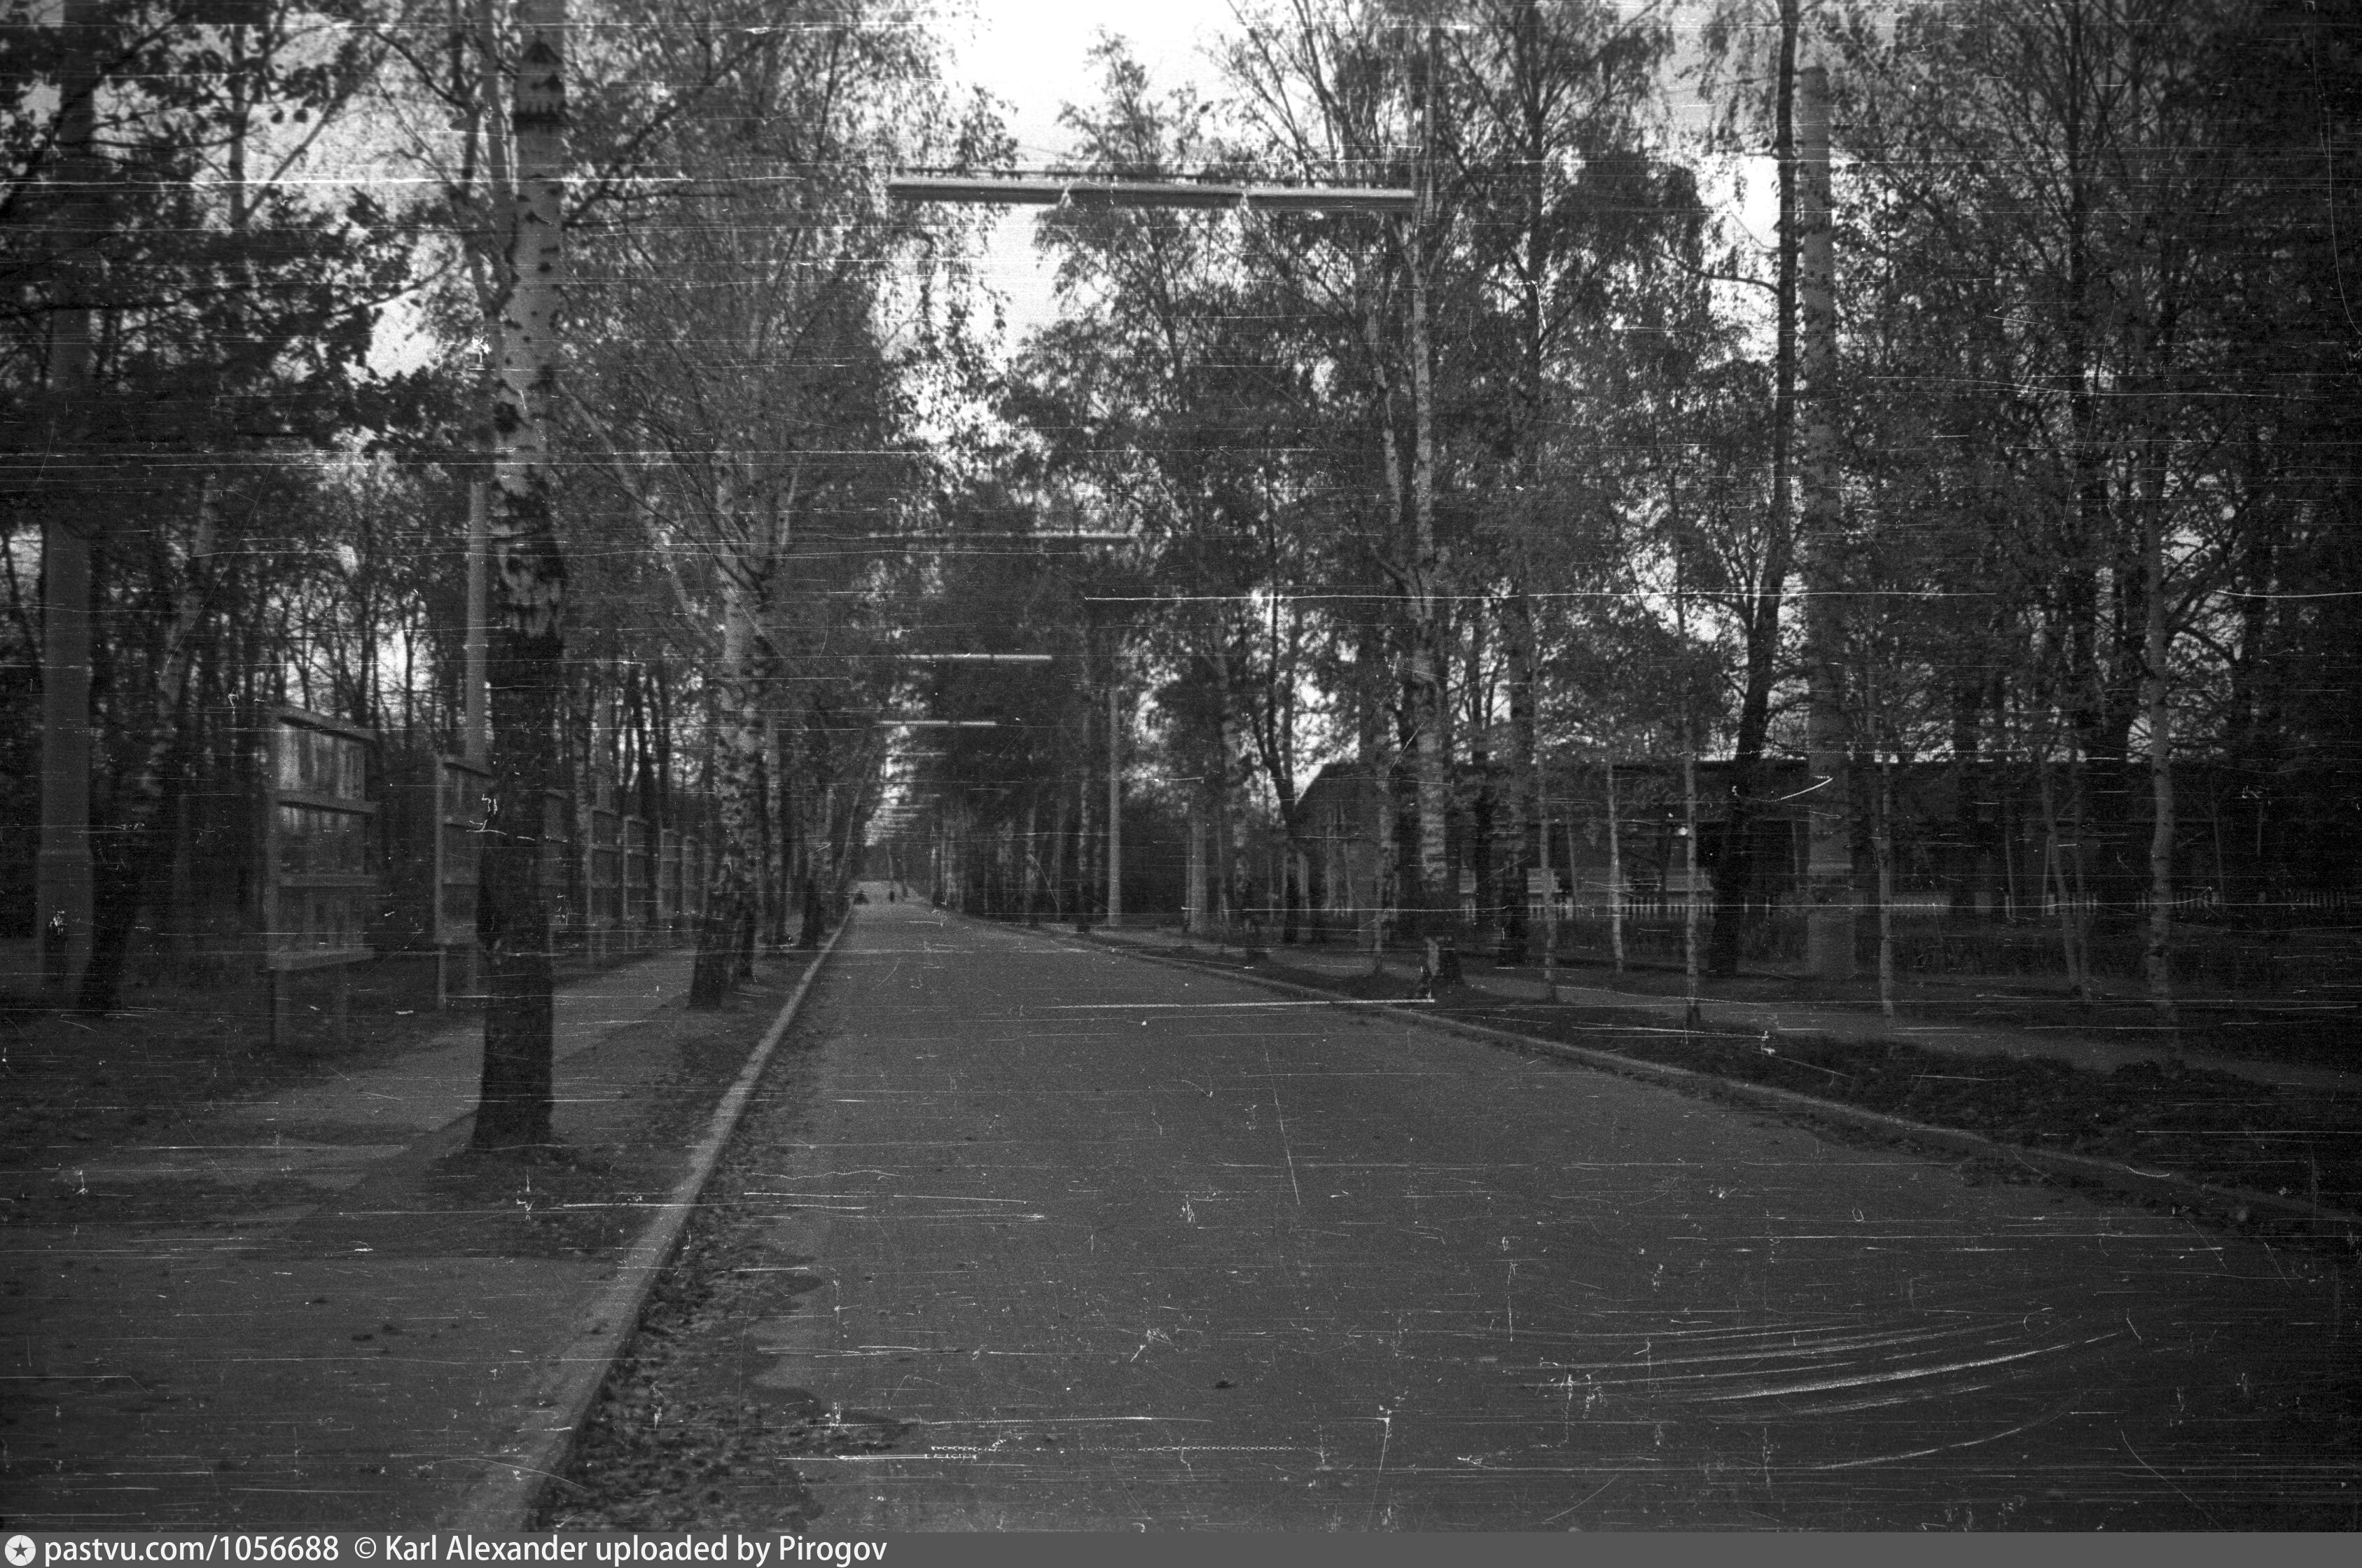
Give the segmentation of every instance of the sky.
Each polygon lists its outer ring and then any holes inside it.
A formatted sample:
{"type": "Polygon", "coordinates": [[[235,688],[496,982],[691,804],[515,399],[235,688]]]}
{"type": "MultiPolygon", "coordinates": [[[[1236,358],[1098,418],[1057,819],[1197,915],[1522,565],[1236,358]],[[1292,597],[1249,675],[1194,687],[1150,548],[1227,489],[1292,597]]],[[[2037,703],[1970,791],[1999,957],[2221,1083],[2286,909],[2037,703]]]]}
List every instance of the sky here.
{"type": "MultiPolygon", "coordinates": [[[[1103,32],[1124,37],[1160,93],[1187,82],[1210,100],[1222,96],[1219,75],[1206,51],[1220,35],[1236,29],[1232,0],[1138,0],[1120,5],[1099,0],[948,0],[936,26],[955,60],[955,75],[1001,98],[1021,167],[1036,168],[1062,160],[1070,138],[1056,118],[1063,104],[1095,100],[1098,84],[1087,54],[1103,32]]],[[[1039,209],[1005,209],[979,261],[986,280],[1006,301],[1009,335],[1003,348],[1012,350],[1024,333],[1054,318],[1049,263],[1033,250],[1031,238],[1039,209]]],[[[1769,169],[1753,172],[1741,220],[1768,238],[1772,220],[1769,169]]],[[[1704,107],[1688,83],[1675,83],[1672,93],[1676,120],[1694,126],[1703,119],[1704,107]]],[[[1676,7],[1676,27],[1686,35],[1695,27],[1703,6],[1676,7]]],[[[1646,0],[1618,0],[1629,9],[1646,0]]]]}
{"type": "MultiPolygon", "coordinates": [[[[1210,100],[1222,96],[1219,74],[1206,51],[1220,36],[1236,28],[1232,0],[921,0],[919,9],[951,52],[955,81],[988,90],[1000,100],[1021,167],[1036,168],[1064,160],[1070,138],[1057,119],[1063,105],[1095,101],[1098,85],[1088,53],[1104,32],[1123,37],[1160,93],[1187,82],[1210,100]]],[[[1032,245],[1038,207],[1002,209],[977,263],[986,282],[1004,301],[1008,332],[1001,351],[1012,353],[1027,332],[1055,319],[1050,264],[1032,245]]],[[[403,367],[425,349],[405,317],[384,331],[373,360],[381,370],[403,367]]],[[[1770,234],[1769,177],[1754,177],[1745,220],[1763,236],[1770,234]]],[[[1701,107],[1686,84],[1673,88],[1677,118],[1694,122],[1701,107]]],[[[1701,6],[1676,9],[1676,26],[1694,28],[1701,6]]],[[[1628,7],[1651,0],[1617,0],[1628,7]]]]}
{"type": "MultiPolygon", "coordinates": [[[[919,8],[955,56],[954,75],[965,84],[983,87],[1003,101],[1007,126],[1017,142],[1020,165],[1035,168],[1056,160],[1065,153],[1068,140],[1056,120],[1062,104],[1095,100],[1098,84],[1087,57],[1103,28],[1125,36],[1160,89],[1192,80],[1210,94],[1214,75],[1198,47],[1232,21],[1231,0],[1153,0],[1152,4],[1115,5],[1077,0],[940,0],[919,8]]],[[[1039,209],[1011,209],[1001,212],[981,266],[987,281],[1007,302],[1008,333],[1003,350],[1012,351],[1025,332],[1054,319],[1050,268],[1032,248],[1032,221],[1039,209]]],[[[380,371],[411,368],[430,352],[406,314],[396,310],[371,359],[380,371]]]]}
{"type": "MultiPolygon", "coordinates": [[[[959,76],[1001,98],[1020,167],[1037,168],[1062,160],[1070,139],[1056,119],[1062,105],[1094,101],[1098,84],[1087,55],[1104,31],[1125,38],[1159,91],[1192,82],[1209,97],[1216,94],[1215,72],[1202,50],[1234,19],[1231,0],[1157,0],[1130,4],[1088,3],[1085,0],[974,0],[968,16],[945,16],[939,32],[955,53],[959,76]]],[[[1039,209],[1010,209],[1001,215],[981,263],[987,282],[1006,299],[1010,348],[1028,330],[1054,318],[1049,264],[1033,251],[1031,236],[1039,209]]]]}

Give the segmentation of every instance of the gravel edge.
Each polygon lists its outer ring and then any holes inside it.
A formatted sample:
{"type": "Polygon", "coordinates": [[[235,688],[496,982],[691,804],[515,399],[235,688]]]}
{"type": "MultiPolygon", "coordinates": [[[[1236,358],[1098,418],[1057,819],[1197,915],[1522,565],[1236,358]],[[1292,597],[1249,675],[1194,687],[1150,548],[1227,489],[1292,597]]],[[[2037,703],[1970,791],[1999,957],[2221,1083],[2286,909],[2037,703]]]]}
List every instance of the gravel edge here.
{"type": "Polygon", "coordinates": [[[585,1316],[590,1326],[555,1352],[536,1395],[548,1420],[527,1430],[491,1461],[488,1473],[458,1501],[440,1528],[486,1536],[524,1533],[553,1481],[562,1473],[579,1430],[615,1360],[635,1330],[648,1297],[679,1242],[700,1195],[720,1160],[777,1046],[794,1022],[807,994],[853,922],[848,913],[809,965],[714,1112],[684,1175],[650,1220],[585,1316]]]}

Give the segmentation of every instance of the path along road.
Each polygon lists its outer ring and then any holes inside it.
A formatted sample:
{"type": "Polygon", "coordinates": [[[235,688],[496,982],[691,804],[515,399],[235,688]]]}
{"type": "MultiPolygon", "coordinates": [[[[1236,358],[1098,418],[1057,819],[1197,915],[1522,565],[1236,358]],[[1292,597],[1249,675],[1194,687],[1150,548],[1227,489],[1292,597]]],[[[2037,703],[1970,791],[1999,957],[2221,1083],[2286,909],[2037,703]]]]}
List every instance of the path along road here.
{"type": "Polygon", "coordinates": [[[1943,1162],[1842,1142],[1752,1111],[1131,958],[1055,933],[994,927],[881,899],[864,907],[813,999],[812,1097],[772,1103],[747,1129],[767,1142],[743,1198],[776,1214],[766,1244],[820,1281],[740,1344],[764,1388],[915,1423],[891,1452],[796,1461],[835,1532],[914,1529],[2290,1528],[2357,1526],[2356,1329],[2351,1266],[2036,1185],[1971,1185],[1943,1162]]]}

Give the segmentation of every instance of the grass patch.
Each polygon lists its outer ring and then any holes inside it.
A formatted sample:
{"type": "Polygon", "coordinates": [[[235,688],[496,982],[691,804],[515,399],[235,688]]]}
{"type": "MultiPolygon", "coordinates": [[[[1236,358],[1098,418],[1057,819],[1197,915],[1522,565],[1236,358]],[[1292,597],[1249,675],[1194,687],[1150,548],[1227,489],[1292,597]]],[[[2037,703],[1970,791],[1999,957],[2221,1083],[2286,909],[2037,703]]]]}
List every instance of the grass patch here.
{"type": "MultiPolygon", "coordinates": [[[[2362,1209],[2362,1097],[2268,1085],[2229,1074],[2137,1063],[2103,1073],[2049,1058],[1949,1054],[1914,1045],[1716,1030],[1687,1032],[1654,1010],[1510,1002],[1463,988],[1422,1006],[1448,1017],[1736,1081],[1764,1085],[2010,1143],[2103,1158],[2203,1181],[2311,1201],[2350,1213],[2362,1209]]],[[[1276,957],[1254,966],[1255,973],[1363,1000],[1408,1000],[1414,983],[1399,963],[1383,976],[1341,977],[1291,967],[1276,957]]],[[[1235,972],[1236,964],[1196,960],[1235,972]]]]}

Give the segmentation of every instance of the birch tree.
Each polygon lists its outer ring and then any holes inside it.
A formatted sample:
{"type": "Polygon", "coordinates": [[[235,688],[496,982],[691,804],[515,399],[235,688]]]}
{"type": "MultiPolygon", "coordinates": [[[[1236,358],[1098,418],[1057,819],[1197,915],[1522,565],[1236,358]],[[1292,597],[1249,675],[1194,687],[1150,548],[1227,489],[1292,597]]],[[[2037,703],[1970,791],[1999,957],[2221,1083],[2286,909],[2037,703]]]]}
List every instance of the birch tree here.
{"type": "Polygon", "coordinates": [[[552,1143],[553,1009],[549,911],[543,889],[544,792],[562,780],[556,741],[564,690],[566,576],[553,477],[554,393],[558,372],[567,144],[566,0],[517,0],[518,64],[509,116],[516,185],[500,257],[506,284],[497,341],[492,471],[487,520],[494,590],[488,679],[492,734],[491,802],[481,840],[479,931],[488,992],[480,1092],[471,1142],[480,1150],[517,1150],[552,1143]]]}
{"type": "Polygon", "coordinates": [[[956,233],[925,244],[912,218],[882,206],[871,173],[901,162],[979,164],[1005,155],[990,115],[948,100],[932,38],[903,21],[851,5],[810,28],[759,28],[725,69],[704,67],[715,41],[697,29],[653,35],[631,47],[635,74],[702,79],[701,109],[652,135],[612,205],[594,281],[598,302],[577,334],[590,390],[576,406],[602,458],[593,471],[668,573],[669,594],[709,657],[721,846],[708,890],[690,1006],[718,1007],[748,964],[759,889],[789,875],[761,846],[773,815],[760,797],[767,751],[817,775],[777,779],[797,875],[831,901],[850,861],[845,824],[866,808],[859,747],[838,776],[833,749],[805,731],[823,686],[822,661],[855,654],[828,600],[858,589],[898,516],[895,498],[923,480],[931,466],[911,425],[922,392],[955,386],[970,359],[964,274],[936,259],[959,248],[956,233]]]}

